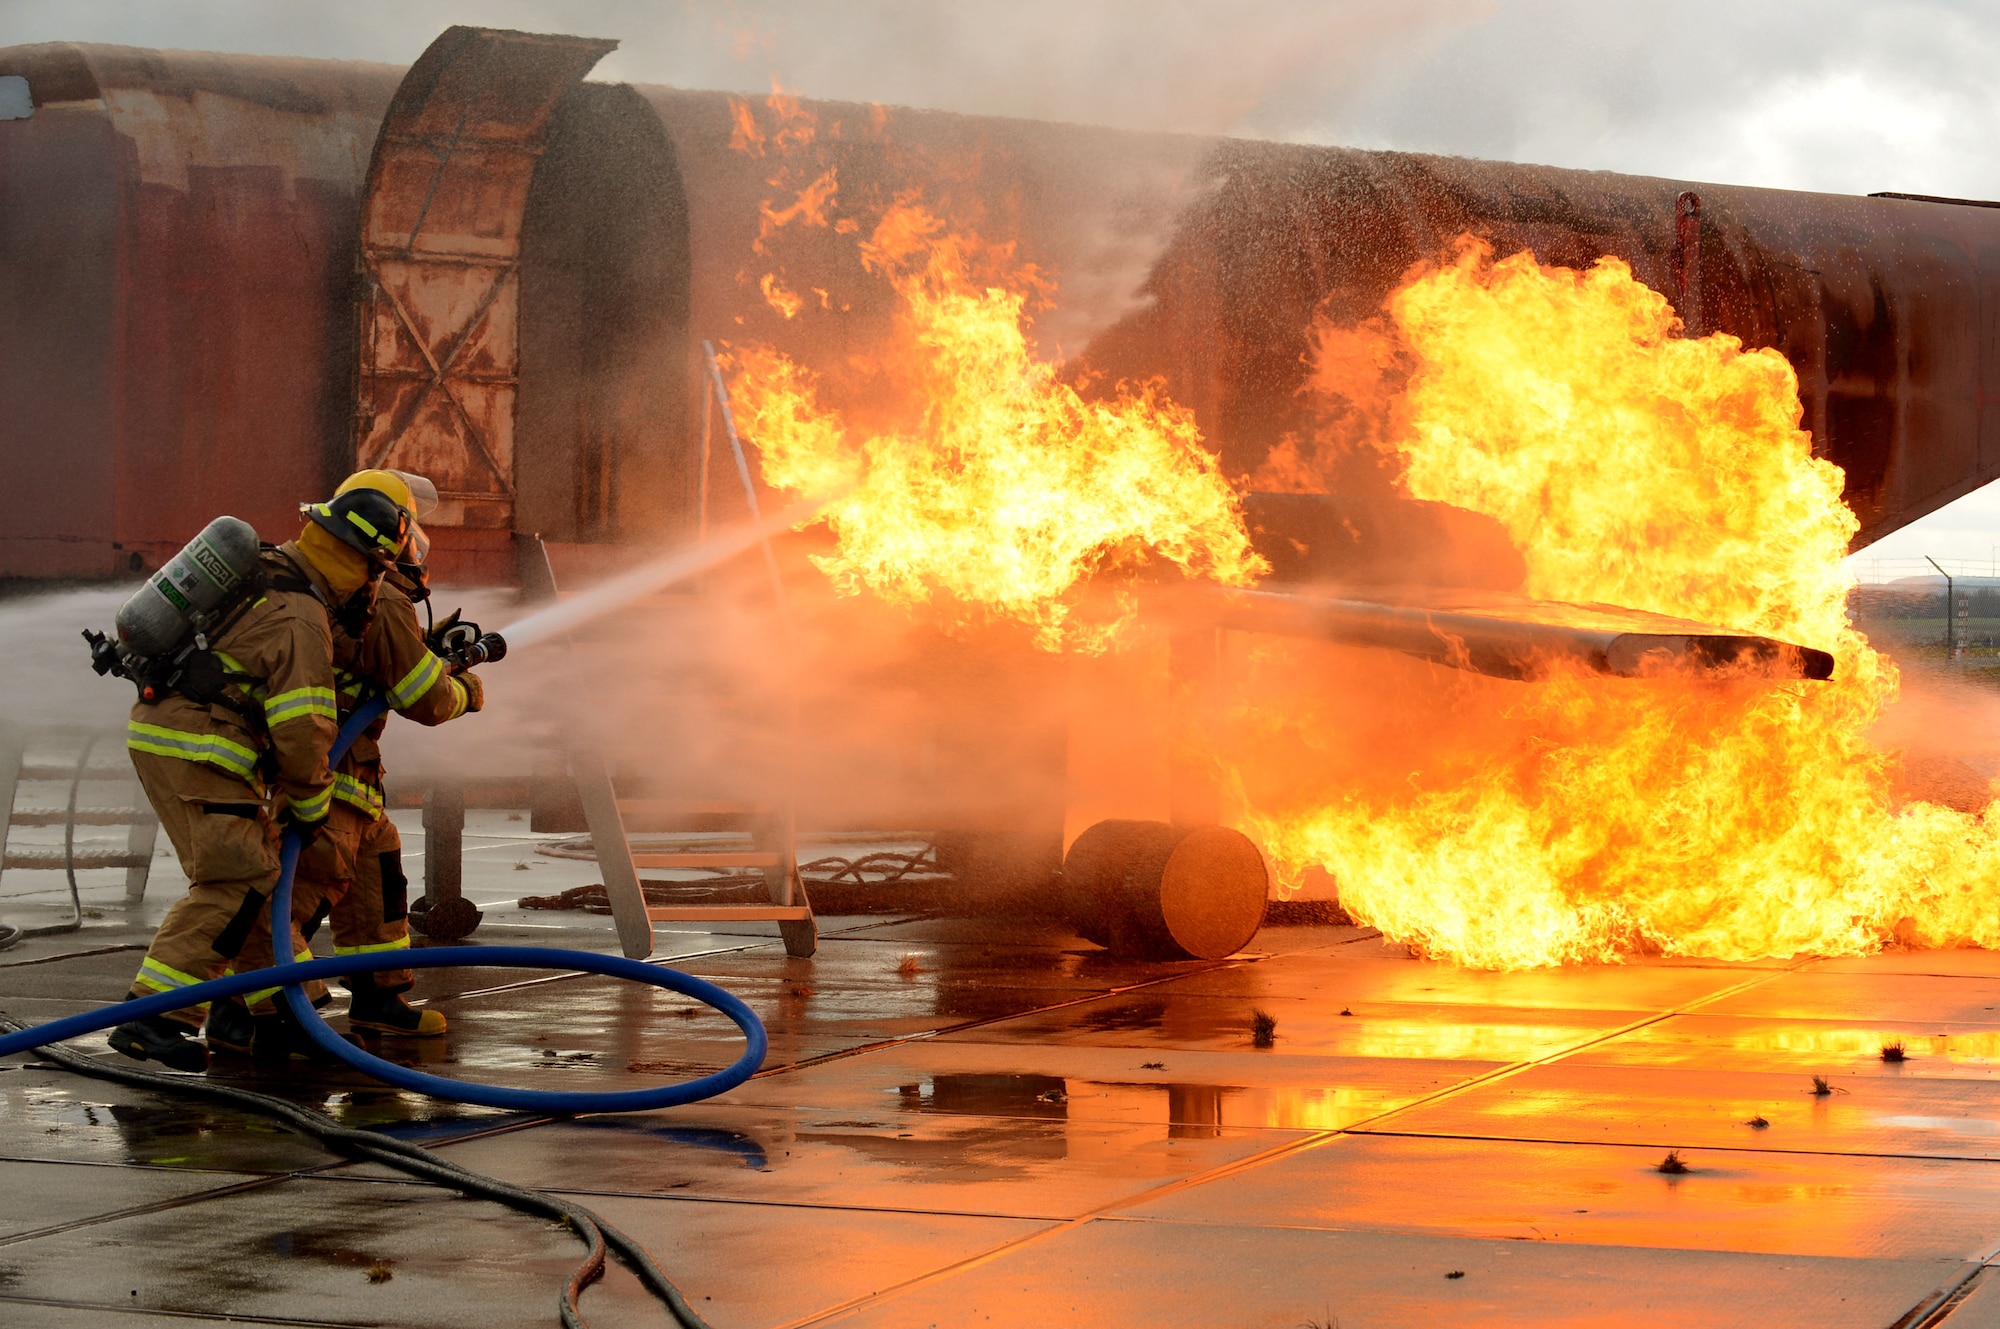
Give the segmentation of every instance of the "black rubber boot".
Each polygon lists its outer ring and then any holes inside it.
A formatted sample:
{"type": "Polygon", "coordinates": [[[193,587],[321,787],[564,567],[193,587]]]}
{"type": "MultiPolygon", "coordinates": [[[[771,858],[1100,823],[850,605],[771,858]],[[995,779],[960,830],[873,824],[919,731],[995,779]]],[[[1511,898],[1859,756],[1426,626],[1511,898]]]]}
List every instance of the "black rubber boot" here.
{"type": "Polygon", "coordinates": [[[203,1072],[208,1066],[208,1053],[189,1026],[162,1016],[150,1016],[120,1024],[111,1032],[108,1042],[114,1050],[133,1059],[159,1061],[171,1069],[188,1072],[203,1072]]]}
{"type": "Polygon", "coordinates": [[[420,1010],[410,1007],[402,994],[381,992],[370,987],[358,987],[351,992],[348,1015],[350,1028],[397,1036],[424,1037],[440,1036],[446,1032],[446,1020],[441,1012],[428,1009],[420,1010]]]}
{"type": "Polygon", "coordinates": [[[313,1043],[281,1001],[276,1014],[254,1017],[251,1056],[255,1064],[266,1069],[284,1068],[295,1057],[322,1064],[336,1060],[313,1043]]]}
{"type": "Polygon", "coordinates": [[[247,1008],[241,1000],[231,998],[212,1003],[203,1031],[207,1043],[211,1051],[224,1051],[243,1056],[251,1056],[254,1031],[254,1022],[247,1008]]]}

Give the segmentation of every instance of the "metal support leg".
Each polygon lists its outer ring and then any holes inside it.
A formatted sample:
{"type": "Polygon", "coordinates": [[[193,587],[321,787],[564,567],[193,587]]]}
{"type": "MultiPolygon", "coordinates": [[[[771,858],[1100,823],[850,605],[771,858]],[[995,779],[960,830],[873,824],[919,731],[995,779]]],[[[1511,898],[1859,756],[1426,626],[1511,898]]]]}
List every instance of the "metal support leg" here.
{"type": "Polygon", "coordinates": [[[424,899],[433,907],[444,901],[462,898],[462,865],[465,798],[463,787],[455,783],[440,780],[426,791],[422,813],[422,824],[425,837],[424,899]]]}
{"type": "Polygon", "coordinates": [[[132,824],[129,829],[126,848],[129,859],[125,879],[126,904],[131,905],[142,902],[149,877],[160,825],[141,790],[136,791],[132,824]]]}
{"type": "MultiPolygon", "coordinates": [[[[777,855],[777,864],[766,871],[767,890],[773,905],[811,907],[797,865],[794,817],[788,803],[775,811],[772,816],[759,822],[753,834],[753,846],[765,852],[777,855]]],[[[787,953],[798,958],[810,958],[817,949],[817,921],[809,914],[804,919],[780,919],[779,928],[787,953]]]]}
{"type": "Polygon", "coordinates": [[[653,951],[652,925],[609,773],[599,753],[578,744],[568,752],[569,768],[580,796],[623,953],[631,959],[647,959],[653,951]]]}
{"type": "Polygon", "coordinates": [[[0,722],[0,865],[4,863],[16,789],[26,740],[26,733],[18,727],[0,722]]]}

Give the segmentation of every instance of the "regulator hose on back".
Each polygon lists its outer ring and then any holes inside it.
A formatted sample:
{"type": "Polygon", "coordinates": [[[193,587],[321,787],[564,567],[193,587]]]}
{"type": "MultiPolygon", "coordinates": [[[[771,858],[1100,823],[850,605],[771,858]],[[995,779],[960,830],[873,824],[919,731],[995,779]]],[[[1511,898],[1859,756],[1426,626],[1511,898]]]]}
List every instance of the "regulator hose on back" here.
{"type": "MultiPolygon", "coordinates": [[[[761,1065],[767,1049],[767,1032],[748,1005],[717,986],[663,966],[592,952],[527,946],[473,946],[386,952],[298,961],[281,955],[273,968],[232,975],[53,1021],[0,1037],[0,1056],[32,1050],[142,1018],[267,988],[275,973],[287,979],[281,998],[313,1042],[327,1054],[384,1083],[446,1101],[533,1112],[559,1114],[641,1111],[682,1105],[718,1095],[745,1082],[761,1065]],[[306,981],[387,970],[484,966],[562,970],[601,974],[656,986],[699,1001],[727,1016],[745,1035],[745,1052],[729,1067],[696,1079],[655,1088],[620,1091],[559,1091],[519,1089],[465,1082],[419,1072],[375,1056],[351,1044],[326,1025],[298,985],[306,981]]],[[[295,829],[284,837],[279,878],[268,904],[274,937],[288,929],[294,875],[303,840],[295,829]]],[[[342,727],[329,755],[329,765],[337,764],[360,733],[388,710],[385,699],[365,701],[342,727]]]]}

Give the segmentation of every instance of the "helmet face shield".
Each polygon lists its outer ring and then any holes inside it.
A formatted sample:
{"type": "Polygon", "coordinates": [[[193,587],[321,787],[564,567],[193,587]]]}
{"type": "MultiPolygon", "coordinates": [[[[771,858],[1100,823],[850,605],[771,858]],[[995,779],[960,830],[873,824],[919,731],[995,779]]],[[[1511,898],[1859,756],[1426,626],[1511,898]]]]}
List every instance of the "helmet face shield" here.
{"type": "Polygon", "coordinates": [[[406,562],[420,565],[426,563],[431,547],[431,541],[419,523],[413,519],[410,523],[403,545],[399,562],[406,562]]]}
{"type": "Polygon", "coordinates": [[[407,488],[414,517],[419,521],[431,515],[439,504],[439,494],[433,482],[426,477],[403,471],[389,471],[388,473],[400,479],[407,488]]]}

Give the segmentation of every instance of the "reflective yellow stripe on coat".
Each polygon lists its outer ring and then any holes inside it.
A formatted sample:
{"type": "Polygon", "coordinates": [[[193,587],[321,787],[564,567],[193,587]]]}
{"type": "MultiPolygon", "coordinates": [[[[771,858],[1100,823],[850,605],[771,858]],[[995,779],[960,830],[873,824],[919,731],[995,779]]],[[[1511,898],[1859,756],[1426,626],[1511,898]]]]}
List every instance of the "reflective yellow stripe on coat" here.
{"type": "Polygon", "coordinates": [[[337,799],[354,807],[372,820],[378,819],[383,815],[385,800],[382,791],[374,786],[347,773],[337,772],[335,776],[334,795],[337,799]]]}
{"type": "Polygon", "coordinates": [[[274,728],[283,723],[310,716],[318,716],[337,723],[338,717],[333,689],[326,687],[305,687],[269,697],[263,703],[267,725],[274,728]]]}
{"type": "Polygon", "coordinates": [[[391,705],[400,711],[408,707],[421,698],[445,675],[446,666],[443,660],[433,653],[427,651],[419,662],[391,689],[389,697],[391,705]]]}
{"type": "Polygon", "coordinates": [[[258,754],[252,749],[218,734],[201,734],[133,721],[128,724],[128,748],[134,751],[214,765],[258,787],[256,776],[258,754]]]}
{"type": "Polygon", "coordinates": [[[320,820],[329,814],[335,786],[331,782],[316,794],[306,799],[293,799],[290,805],[294,812],[296,819],[310,822],[320,820]]]}

